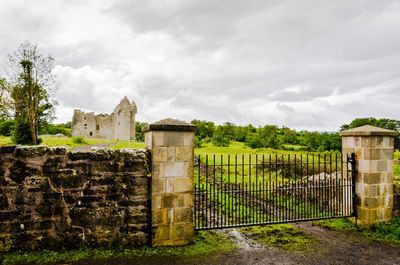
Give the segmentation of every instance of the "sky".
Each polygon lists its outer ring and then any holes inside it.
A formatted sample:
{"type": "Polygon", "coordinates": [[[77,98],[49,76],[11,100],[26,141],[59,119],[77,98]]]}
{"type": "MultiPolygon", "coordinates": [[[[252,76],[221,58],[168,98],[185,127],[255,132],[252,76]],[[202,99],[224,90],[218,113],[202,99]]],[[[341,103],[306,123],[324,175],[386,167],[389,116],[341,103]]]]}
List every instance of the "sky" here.
{"type": "Polygon", "coordinates": [[[228,121],[240,125],[252,124],[256,126],[270,124],[302,130],[335,131],[342,125],[360,117],[400,119],[400,0],[351,0],[295,0],[200,0],[44,0],[36,1],[0,0],[0,65],[6,63],[7,55],[26,40],[36,43],[42,53],[52,55],[55,59],[54,73],[57,77],[58,89],[54,96],[59,103],[56,109],[57,123],[72,120],[74,108],[97,113],[110,113],[124,96],[136,102],[138,109],[136,121],[154,122],[168,117],[189,121],[193,119],[209,120],[219,124],[228,121]]]}

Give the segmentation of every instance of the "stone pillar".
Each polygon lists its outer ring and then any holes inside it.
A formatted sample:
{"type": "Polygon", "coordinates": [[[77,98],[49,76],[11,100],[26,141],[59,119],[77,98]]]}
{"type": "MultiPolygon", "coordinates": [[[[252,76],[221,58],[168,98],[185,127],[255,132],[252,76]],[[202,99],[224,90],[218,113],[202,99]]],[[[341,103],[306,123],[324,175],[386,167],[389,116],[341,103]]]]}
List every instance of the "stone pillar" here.
{"type": "Polygon", "coordinates": [[[152,193],[151,197],[152,203],[152,244],[155,246],[164,245],[183,245],[192,242],[194,230],[193,221],[193,179],[194,169],[193,165],[194,155],[194,132],[197,127],[193,125],[180,121],[171,119],[167,119],[151,124],[143,129],[145,133],[145,147],[151,151],[152,177],[152,193]]]}
{"type": "MultiPolygon", "coordinates": [[[[390,220],[392,216],[393,202],[393,170],[394,148],[394,138],[399,133],[392,131],[367,125],[341,132],[342,140],[342,152],[344,157],[348,154],[354,152],[356,155],[356,168],[357,172],[356,185],[356,193],[357,197],[356,204],[356,210],[358,221],[362,227],[369,227],[379,222],[390,220]]],[[[344,166],[344,173],[346,167],[344,166]]]]}

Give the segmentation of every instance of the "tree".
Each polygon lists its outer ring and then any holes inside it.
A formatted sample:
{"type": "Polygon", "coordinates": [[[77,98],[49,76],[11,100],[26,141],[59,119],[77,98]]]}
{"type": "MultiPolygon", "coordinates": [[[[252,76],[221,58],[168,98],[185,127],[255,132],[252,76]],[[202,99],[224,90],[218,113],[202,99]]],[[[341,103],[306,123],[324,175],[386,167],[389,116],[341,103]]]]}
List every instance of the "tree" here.
{"type": "Polygon", "coordinates": [[[13,53],[8,55],[9,67],[9,82],[11,85],[11,96],[14,109],[14,115],[16,123],[14,133],[14,139],[17,143],[26,144],[38,144],[38,135],[39,123],[43,122],[47,122],[53,119],[54,115],[54,109],[55,101],[50,100],[50,95],[54,92],[56,87],[55,82],[55,76],[52,72],[54,65],[54,58],[49,55],[42,55],[38,50],[37,46],[29,42],[24,42],[13,53]]]}
{"type": "Polygon", "coordinates": [[[5,78],[0,78],[0,122],[11,118],[11,110],[12,106],[11,103],[10,92],[11,90],[10,85],[5,78]]]}
{"type": "MultiPolygon", "coordinates": [[[[394,130],[400,132],[400,122],[399,120],[387,119],[378,119],[371,117],[367,118],[357,118],[353,120],[350,124],[346,124],[342,125],[340,129],[341,131],[350,129],[358,127],[365,125],[369,125],[378,127],[390,130],[394,130]]],[[[400,149],[400,135],[396,137],[395,136],[395,140],[394,145],[395,149],[400,149]]]]}

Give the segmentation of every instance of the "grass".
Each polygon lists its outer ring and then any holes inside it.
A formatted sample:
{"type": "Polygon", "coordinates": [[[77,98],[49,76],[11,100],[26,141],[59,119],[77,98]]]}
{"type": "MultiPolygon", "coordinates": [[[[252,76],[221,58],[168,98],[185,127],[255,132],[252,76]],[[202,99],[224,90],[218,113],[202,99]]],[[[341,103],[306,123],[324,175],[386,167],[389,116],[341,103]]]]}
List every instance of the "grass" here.
{"type": "Polygon", "coordinates": [[[0,254],[0,264],[7,264],[36,263],[40,264],[66,262],[72,262],[82,260],[102,259],[112,257],[118,257],[123,258],[147,256],[179,256],[184,257],[200,255],[206,255],[223,251],[228,251],[238,248],[227,237],[216,232],[212,231],[200,231],[195,234],[194,241],[191,245],[172,247],[147,247],[128,249],[117,249],[95,248],[84,248],[76,250],[54,251],[47,250],[32,252],[19,252],[0,254]]]}
{"type": "MultiPolygon", "coordinates": [[[[102,143],[111,143],[115,142],[114,140],[98,139],[91,138],[87,139],[83,139],[82,141],[78,140],[79,141],[75,140],[78,138],[66,137],[41,137],[42,141],[41,145],[46,145],[50,147],[55,146],[66,146],[70,148],[71,148],[84,145],[102,143]]],[[[10,137],[1,137],[0,135],[0,145],[4,145],[13,144],[10,137]]]]}
{"type": "Polygon", "coordinates": [[[292,225],[288,224],[281,224],[277,225],[259,226],[246,227],[241,229],[242,232],[249,235],[254,239],[266,245],[292,251],[300,250],[302,251],[306,250],[315,243],[314,239],[309,235],[298,229],[292,225]]]}
{"type": "Polygon", "coordinates": [[[332,229],[347,231],[352,231],[359,232],[364,235],[368,238],[376,240],[382,240],[395,242],[400,243],[400,216],[394,218],[388,222],[383,222],[372,227],[368,229],[363,229],[354,225],[354,223],[345,218],[337,219],[326,220],[316,221],[315,224],[324,227],[332,229]]]}
{"type": "Polygon", "coordinates": [[[119,143],[110,147],[111,148],[119,149],[124,148],[138,148],[143,149],[145,148],[145,144],[144,142],[128,141],[122,141],[124,142],[119,142],[119,143]]]}

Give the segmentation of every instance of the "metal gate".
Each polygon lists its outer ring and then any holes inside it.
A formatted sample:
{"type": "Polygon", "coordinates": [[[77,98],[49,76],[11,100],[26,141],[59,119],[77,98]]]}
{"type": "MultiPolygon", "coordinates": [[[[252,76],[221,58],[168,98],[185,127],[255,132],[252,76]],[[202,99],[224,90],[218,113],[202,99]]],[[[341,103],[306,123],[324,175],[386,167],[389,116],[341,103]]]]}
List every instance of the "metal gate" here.
{"type": "Polygon", "coordinates": [[[195,158],[194,213],[194,222],[195,230],[200,230],[270,224],[315,220],[355,216],[354,200],[355,194],[355,154],[345,155],[343,160],[341,154],[315,155],[298,155],[215,155],[195,158]]]}

